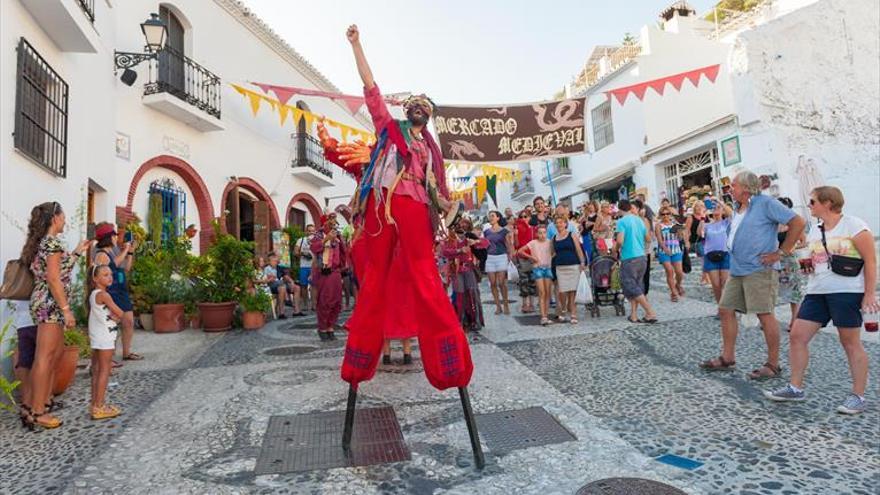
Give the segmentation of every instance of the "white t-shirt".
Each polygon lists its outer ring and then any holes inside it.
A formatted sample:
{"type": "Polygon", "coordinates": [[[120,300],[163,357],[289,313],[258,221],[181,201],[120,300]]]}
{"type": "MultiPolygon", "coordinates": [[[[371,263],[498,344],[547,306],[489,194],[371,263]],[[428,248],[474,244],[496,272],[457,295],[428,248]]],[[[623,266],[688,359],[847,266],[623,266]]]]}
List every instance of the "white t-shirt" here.
{"type": "Polygon", "coordinates": [[[313,254],[310,249],[310,240],[312,236],[307,235],[301,238],[300,238],[297,244],[300,249],[300,253],[299,257],[300,261],[300,267],[306,267],[310,266],[313,254]],[[305,260],[308,263],[304,263],[305,260]]]}
{"type": "MultiPolygon", "coordinates": [[[[808,277],[807,294],[856,293],[865,293],[864,269],[857,277],[845,277],[832,272],[829,265],[829,258],[822,244],[821,237],[821,231],[818,227],[811,230],[807,238],[808,246],[812,259],[814,272],[808,277]]],[[[861,258],[851,239],[864,230],[870,232],[866,223],[859,218],[847,215],[843,215],[835,228],[825,232],[828,253],[852,257],[861,258]]]]}
{"type": "Polygon", "coordinates": [[[34,325],[34,323],[30,313],[30,301],[10,301],[14,304],[14,309],[12,325],[16,329],[34,325]]]}
{"type": "Polygon", "coordinates": [[[733,241],[737,231],[745,216],[747,212],[747,209],[741,213],[737,211],[734,211],[730,223],[730,230],[727,241],[727,247],[728,251],[732,251],[733,241]]]}

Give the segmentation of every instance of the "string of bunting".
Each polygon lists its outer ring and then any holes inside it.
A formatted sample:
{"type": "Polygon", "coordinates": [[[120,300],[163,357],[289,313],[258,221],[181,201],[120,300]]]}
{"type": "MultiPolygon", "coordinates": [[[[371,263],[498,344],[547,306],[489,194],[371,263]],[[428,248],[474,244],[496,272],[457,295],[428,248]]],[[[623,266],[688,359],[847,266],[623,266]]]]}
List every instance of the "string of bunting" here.
{"type": "MultiPolygon", "coordinates": [[[[267,104],[273,111],[278,113],[281,126],[285,126],[288,116],[298,126],[304,119],[307,132],[311,133],[312,126],[322,117],[318,115],[281,102],[270,97],[248,89],[236,84],[231,84],[232,88],[248,100],[252,113],[256,117],[263,103],[267,104]]],[[[347,142],[350,136],[370,144],[374,139],[373,133],[360,129],[329,119],[324,119],[327,126],[339,129],[342,141],[347,142]]]]}
{"type": "Polygon", "coordinates": [[[605,95],[609,99],[613,96],[621,106],[625,103],[630,93],[634,94],[639,100],[643,100],[648,88],[653,89],[660,97],[664,94],[666,83],[671,84],[676,91],[680,91],[683,83],[685,79],[689,80],[694,87],[698,87],[700,82],[701,76],[705,76],[711,83],[714,83],[718,75],[720,68],[720,64],[708,66],[660,78],[642,82],[637,84],[621,87],[605,91],[605,95]]]}

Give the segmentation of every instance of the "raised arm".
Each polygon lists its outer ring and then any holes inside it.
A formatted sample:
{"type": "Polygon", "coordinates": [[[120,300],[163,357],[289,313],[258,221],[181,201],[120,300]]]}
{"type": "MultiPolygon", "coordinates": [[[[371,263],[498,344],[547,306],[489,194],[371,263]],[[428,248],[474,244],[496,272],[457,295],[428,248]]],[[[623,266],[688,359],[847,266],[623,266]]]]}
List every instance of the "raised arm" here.
{"type": "Polygon", "coordinates": [[[375,87],[375,81],[371,70],[367,61],[361,44],[359,40],[359,31],[357,26],[353,24],[347,30],[346,34],[347,38],[351,44],[355,58],[359,74],[364,85],[365,89],[369,90],[375,87]]]}

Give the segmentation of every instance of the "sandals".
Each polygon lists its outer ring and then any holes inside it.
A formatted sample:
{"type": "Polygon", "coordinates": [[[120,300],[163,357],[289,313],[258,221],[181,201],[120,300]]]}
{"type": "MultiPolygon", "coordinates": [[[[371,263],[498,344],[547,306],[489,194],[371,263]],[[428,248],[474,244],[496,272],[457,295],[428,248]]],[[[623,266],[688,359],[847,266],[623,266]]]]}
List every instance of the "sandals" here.
{"type": "Polygon", "coordinates": [[[550,324],[550,320],[547,318],[541,318],[540,324],[543,326],[547,326],[550,324]]]}
{"type": "Polygon", "coordinates": [[[782,366],[774,366],[768,362],[760,367],[751,371],[747,376],[750,380],[764,380],[772,378],[776,378],[780,376],[782,370],[782,366]]]}
{"type": "Polygon", "coordinates": [[[37,414],[31,411],[30,416],[22,421],[27,423],[29,427],[32,431],[36,425],[44,429],[54,429],[60,427],[63,423],[63,421],[54,416],[50,415],[47,411],[37,414]],[[46,418],[43,422],[38,419],[42,417],[46,418]]]}
{"type": "Polygon", "coordinates": [[[643,317],[637,321],[640,323],[650,324],[654,324],[658,323],[658,319],[656,317],[652,318],[643,317]]]}
{"type": "Polygon", "coordinates": [[[125,361],[139,361],[144,359],[144,357],[136,353],[132,352],[122,358],[125,361]]]}
{"type": "Polygon", "coordinates": [[[570,319],[570,323],[575,324],[579,323],[578,322],[578,319],[575,317],[571,317],[570,319]]]}
{"type": "Polygon", "coordinates": [[[121,409],[116,406],[106,405],[106,404],[100,407],[91,407],[91,420],[100,420],[113,418],[118,416],[122,413],[121,409]]]}
{"type": "Polygon", "coordinates": [[[699,366],[703,369],[707,371],[731,371],[735,367],[736,361],[725,361],[723,357],[719,355],[719,357],[709,360],[702,362],[699,366]]]}
{"type": "Polygon", "coordinates": [[[627,320],[631,323],[633,324],[642,323],[642,320],[640,319],[636,319],[634,320],[628,317],[627,316],[627,320]]]}

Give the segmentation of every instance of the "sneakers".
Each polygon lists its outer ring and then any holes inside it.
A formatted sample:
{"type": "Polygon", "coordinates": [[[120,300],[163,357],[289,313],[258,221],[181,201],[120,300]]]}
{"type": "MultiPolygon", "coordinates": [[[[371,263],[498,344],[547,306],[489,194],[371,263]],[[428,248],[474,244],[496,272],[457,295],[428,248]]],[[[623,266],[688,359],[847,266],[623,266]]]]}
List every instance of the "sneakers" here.
{"type": "Polygon", "coordinates": [[[854,394],[850,394],[842,404],[837,408],[837,412],[844,414],[855,415],[863,412],[866,408],[866,401],[854,394]]]}
{"type": "Polygon", "coordinates": [[[787,385],[774,391],[764,391],[765,397],[770,400],[779,402],[794,401],[803,401],[805,398],[805,391],[795,391],[791,385],[787,385]]]}

